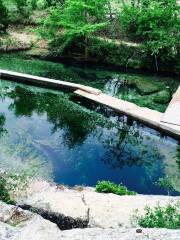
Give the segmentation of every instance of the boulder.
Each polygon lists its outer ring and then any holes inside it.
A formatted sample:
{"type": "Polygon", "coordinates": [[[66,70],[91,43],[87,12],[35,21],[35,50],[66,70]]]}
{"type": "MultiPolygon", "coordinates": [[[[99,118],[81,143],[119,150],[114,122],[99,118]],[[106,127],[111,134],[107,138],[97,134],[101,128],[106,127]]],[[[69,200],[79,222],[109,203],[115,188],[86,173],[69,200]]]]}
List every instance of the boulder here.
{"type": "Polygon", "coordinates": [[[52,239],[55,240],[59,240],[60,238],[60,230],[57,226],[57,225],[51,222],[44,219],[40,216],[31,212],[22,210],[22,209],[15,206],[5,204],[5,203],[0,202],[0,239],[3,240],[48,240],[52,239]]]}
{"type": "Polygon", "coordinates": [[[58,224],[58,225],[62,230],[67,229],[78,228],[78,227],[82,228],[87,227],[88,223],[89,213],[88,207],[84,204],[83,197],[82,193],[78,191],[72,190],[67,189],[69,188],[60,189],[55,185],[43,181],[41,182],[35,182],[30,185],[27,191],[27,197],[20,199],[16,199],[18,205],[25,209],[30,209],[32,208],[46,219],[50,219],[54,222],[58,224]]]}

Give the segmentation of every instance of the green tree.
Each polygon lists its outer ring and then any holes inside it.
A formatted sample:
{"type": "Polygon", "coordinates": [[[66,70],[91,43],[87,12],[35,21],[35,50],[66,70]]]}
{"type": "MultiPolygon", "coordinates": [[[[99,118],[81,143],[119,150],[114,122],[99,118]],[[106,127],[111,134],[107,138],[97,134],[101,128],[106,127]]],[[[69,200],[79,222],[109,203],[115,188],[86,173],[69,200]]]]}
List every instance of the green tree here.
{"type": "Polygon", "coordinates": [[[180,21],[179,16],[179,6],[176,0],[135,0],[130,2],[132,4],[124,4],[121,12],[120,13],[120,22],[121,26],[125,33],[127,35],[134,40],[138,40],[142,43],[145,50],[154,56],[157,70],[158,70],[158,58],[167,59],[165,60],[171,59],[177,56],[178,52],[179,44],[179,26],[180,21]]]}
{"type": "Polygon", "coordinates": [[[28,0],[15,0],[16,6],[19,14],[24,18],[25,18],[29,17],[30,13],[30,6],[28,0]]]}
{"type": "Polygon", "coordinates": [[[65,2],[65,0],[46,0],[48,7],[54,6],[59,4],[63,5],[65,2]]]}
{"type": "Polygon", "coordinates": [[[6,7],[4,5],[2,1],[3,0],[0,0],[0,33],[5,33],[7,29],[8,25],[8,19],[9,21],[8,16],[8,11],[6,7]]]}
{"type": "Polygon", "coordinates": [[[107,11],[107,4],[108,0],[66,0],[63,7],[57,6],[54,8],[52,8],[50,15],[47,20],[43,21],[44,28],[42,29],[46,31],[41,31],[42,34],[55,42],[61,42],[61,52],[67,46],[72,44],[73,41],[80,41],[84,49],[85,60],[88,58],[88,42],[91,35],[99,30],[103,28],[107,25],[106,15],[107,11]]]}

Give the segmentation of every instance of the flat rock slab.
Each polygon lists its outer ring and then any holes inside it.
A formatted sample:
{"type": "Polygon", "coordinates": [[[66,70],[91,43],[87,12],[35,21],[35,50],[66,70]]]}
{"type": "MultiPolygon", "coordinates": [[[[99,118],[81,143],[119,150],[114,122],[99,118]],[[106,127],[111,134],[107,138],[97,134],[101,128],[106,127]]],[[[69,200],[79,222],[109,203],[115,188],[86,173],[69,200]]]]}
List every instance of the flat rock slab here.
{"type": "Polygon", "coordinates": [[[80,89],[86,92],[88,92],[96,95],[101,94],[101,90],[100,90],[87,86],[70,82],[63,81],[41,77],[28,74],[21,73],[5,70],[0,69],[0,77],[4,77],[9,79],[10,80],[16,80],[20,82],[26,83],[30,83],[34,85],[42,86],[51,87],[58,89],[69,89],[74,91],[75,90],[80,89]]]}
{"type": "Polygon", "coordinates": [[[0,222],[0,239],[3,240],[179,240],[180,230],[156,229],[141,229],[141,233],[136,232],[137,229],[131,228],[133,229],[103,229],[97,228],[77,229],[62,231],[58,230],[55,225],[49,223],[43,224],[36,219],[34,219],[34,222],[30,222],[23,227],[14,227],[4,223],[0,222]]]}
{"type": "MultiPolygon", "coordinates": [[[[51,184],[43,182],[41,183],[36,182],[36,183],[30,185],[27,193],[27,197],[22,199],[16,199],[18,203],[22,206],[28,205],[34,208],[43,210],[49,214],[53,216],[53,214],[66,217],[69,217],[77,221],[80,219],[85,222],[86,222],[88,227],[114,228],[125,227],[132,227],[132,216],[137,208],[140,214],[144,213],[144,209],[146,205],[153,207],[159,203],[161,205],[165,205],[172,201],[176,202],[179,200],[180,202],[180,197],[157,196],[153,195],[120,196],[113,194],[104,194],[98,193],[92,188],[84,188],[84,190],[78,191],[65,188],[64,190],[59,189],[55,186],[51,186],[51,184]]],[[[62,218],[60,218],[59,225],[61,227],[62,218]]],[[[55,219],[58,221],[58,218],[55,219]]]]}
{"type": "Polygon", "coordinates": [[[176,125],[180,127],[180,86],[174,95],[170,103],[161,120],[161,122],[171,124],[176,125]]]}
{"type": "Polygon", "coordinates": [[[169,107],[167,109],[161,121],[162,122],[168,123],[169,124],[173,124],[179,126],[180,126],[180,101],[176,101],[178,102],[171,103],[169,107]]]}
{"type": "Polygon", "coordinates": [[[158,229],[142,229],[142,233],[136,233],[136,229],[108,229],[92,228],[90,229],[86,229],[82,230],[80,229],[65,231],[61,232],[61,238],[59,239],[66,240],[179,240],[180,238],[180,230],[176,230],[158,229]]]}
{"type": "Polygon", "coordinates": [[[116,229],[108,228],[97,228],[75,229],[62,231],[53,223],[44,219],[40,216],[36,214],[21,209],[15,206],[10,205],[0,202],[0,240],[156,240],[179,240],[180,230],[156,229],[143,229],[131,228],[114,228],[116,229]]]}
{"type": "Polygon", "coordinates": [[[132,225],[136,225],[136,223],[132,224],[132,220],[136,210],[138,210],[138,214],[144,214],[144,209],[146,206],[153,207],[158,204],[162,206],[166,205],[170,202],[176,201],[180,200],[180,197],[157,196],[153,195],[146,195],[124,196],[120,196],[113,194],[101,194],[94,191],[85,190],[83,192],[86,203],[90,210],[89,225],[91,227],[111,228],[128,227],[132,227],[132,225]]]}
{"type": "Polygon", "coordinates": [[[82,90],[76,90],[75,92],[76,94],[94,101],[98,103],[102,104],[115,110],[118,112],[124,113],[124,114],[132,117],[142,122],[148,123],[152,125],[158,126],[161,118],[163,115],[163,114],[157,111],[146,108],[140,107],[133,103],[112,97],[106,94],[93,95],[93,94],[86,92],[82,90]]]}
{"type": "MultiPolygon", "coordinates": [[[[75,93],[80,96],[84,97],[93,101],[111,108],[116,111],[122,113],[135,119],[148,125],[160,130],[164,132],[167,132],[172,135],[178,137],[180,136],[180,127],[176,125],[172,124],[169,124],[162,122],[163,116],[164,114],[154,110],[152,110],[148,108],[140,107],[133,103],[112,97],[102,93],[103,94],[96,95],[86,92],[82,90],[76,90],[75,93]]],[[[176,116],[179,120],[179,116],[180,116],[176,110],[176,116]]]]}
{"type": "Polygon", "coordinates": [[[64,190],[59,189],[54,185],[52,185],[44,181],[40,182],[38,182],[32,183],[29,187],[28,193],[26,198],[22,199],[16,199],[18,204],[21,206],[25,205],[30,206],[36,209],[40,209],[42,213],[43,211],[55,216],[56,216],[57,219],[59,213],[59,218],[61,217],[63,222],[63,218],[70,217],[69,221],[73,221],[71,220],[86,222],[88,221],[88,207],[84,204],[83,195],[79,192],[65,188],[64,190]]]}

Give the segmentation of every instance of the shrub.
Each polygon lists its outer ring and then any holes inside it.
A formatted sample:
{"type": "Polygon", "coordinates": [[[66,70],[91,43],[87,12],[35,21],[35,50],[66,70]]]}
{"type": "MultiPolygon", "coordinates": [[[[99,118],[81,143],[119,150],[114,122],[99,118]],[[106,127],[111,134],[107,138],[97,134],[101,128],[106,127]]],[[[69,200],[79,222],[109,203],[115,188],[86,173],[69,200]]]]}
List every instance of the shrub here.
{"type": "Polygon", "coordinates": [[[29,4],[28,0],[15,0],[16,5],[19,15],[23,18],[28,18],[30,14],[30,10],[31,8],[29,4]]]}
{"type": "Polygon", "coordinates": [[[175,191],[175,190],[172,183],[171,179],[167,176],[163,178],[159,178],[158,181],[155,182],[155,185],[166,190],[169,196],[170,196],[171,192],[171,191],[175,191]]]}
{"type": "Polygon", "coordinates": [[[0,200],[8,204],[12,204],[15,202],[11,200],[7,187],[7,184],[6,179],[1,176],[0,177],[0,200]]]}
{"type": "Polygon", "coordinates": [[[12,200],[15,197],[20,196],[22,197],[25,193],[26,195],[26,190],[29,183],[32,179],[35,174],[35,171],[32,166],[30,169],[24,169],[19,173],[16,171],[10,171],[5,173],[1,173],[1,168],[0,171],[0,201],[2,201],[9,204],[13,204],[16,203],[12,200]]]}
{"type": "Polygon", "coordinates": [[[108,181],[99,181],[96,186],[96,191],[102,193],[113,193],[119,195],[135,195],[137,194],[133,191],[129,191],[126,187],[121,184],[116,184],[112,182],[108,181]]]}
{"type": "Polygon", "coordinates": [[[8,25],[8,19],[9,21],[8,16],[8,12],[2,1],[3,0],[0,0],[0,16],[1,14],[0,19],[0,33],[5,33],[7,29],[8,25]]]}
{"type": "Polygon", "coordinates": [[[120,23],[122,28],[127,35],[131,38],[142,42],[145,50],[155,56],[156,62],[158,56],[162,56],[160,57],[166,59],[174,58],[178,53],[179,39],[179,22],[180,20],[178,16],[179,14],[179,7],[176,0],[141,0],[134,4],[124,4],[123,8],[120,14],[120,23]]]}
{"type": "Polygon", "coordinates": [[[145,215],[143,216],[139,216],[137,217],[138,223],[141,227],[148,228],[162,228],[175,229],[179,229],[180,227],[180,205],[179,203],[177,204],[168,204],[167,206],[163,207],[162,207],[158,205],[157,206],[153,208],[147,207],[145,209],[145,215]]]}

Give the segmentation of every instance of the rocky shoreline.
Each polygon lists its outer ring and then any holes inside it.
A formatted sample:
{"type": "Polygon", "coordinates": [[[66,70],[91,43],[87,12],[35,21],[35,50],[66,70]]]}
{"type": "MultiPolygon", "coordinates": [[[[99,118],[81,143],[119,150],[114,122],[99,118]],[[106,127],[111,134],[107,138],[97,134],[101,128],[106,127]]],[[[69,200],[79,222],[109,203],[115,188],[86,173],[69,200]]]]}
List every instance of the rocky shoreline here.
{"type": "Polygon", "coordinates": [[[56,186],[55,184],[42,181],[36,181],[31,183],[23,194],[13,195],[16,202],[16,206],[10,205],[0,202],[0,240],[24,240],[51,240],[58,239],[89,240],[94,239],[124,240],[147,239],[178,240],[180,235],[180,230],[156,229],[141,229],[136,222],[133,222],[133,215],[138,208],[138,214],[143,214],[145,205],[152,207],[157,205],[164,206],[170,203],[176,203],[180,201],[180,197],[159,196],[151,195],[120,196],[112,194],[104,194],[95,192],[95,188],[79,187],[72,189],[62,186],[56,186]]]}

